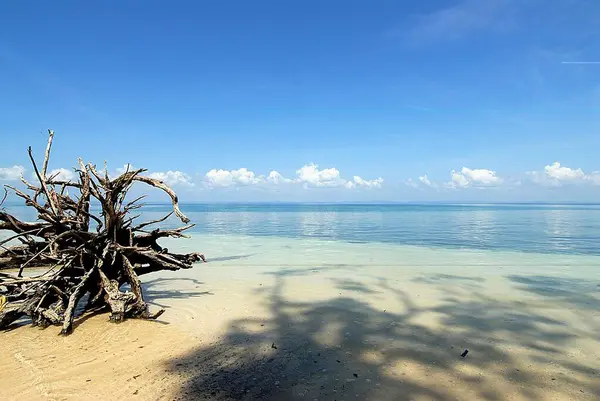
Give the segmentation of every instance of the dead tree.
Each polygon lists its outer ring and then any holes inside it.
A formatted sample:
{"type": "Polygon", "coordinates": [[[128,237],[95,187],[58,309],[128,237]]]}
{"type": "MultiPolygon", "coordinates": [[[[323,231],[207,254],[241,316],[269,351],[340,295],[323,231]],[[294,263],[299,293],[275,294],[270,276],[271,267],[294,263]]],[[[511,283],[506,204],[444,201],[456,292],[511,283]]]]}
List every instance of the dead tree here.
{"type": "Polygon", "coordinates": [[[153,319],[164,313],[164,309],[151,314],[144,298],[139,275],[164,270],[190,269],[196,261],[206,261],[200,253],[180,254],[172,253],[158,244],[157,239],[168,237],[184,237],[183,232],[194,225],[189,224],[175,230],[147,229],[152,225],[162,222],[174,213],[186,225],[190,220],[180,211],[176,193],[161,181],[141,175],[145,169],[127,171],[115,178],[110,178],[106,170],[98,171],[94,165],[78,160],[78,181],[65,181],[56,176],[48,176],[47,171],[54,132],[49,129],[49,138],[41,170],[36,163],[30,146],[28,152],[37,181],[35,185],[21,178],[26,190],[6,186],[37,212],[38,220],[34,222],[24,222],[0,208],[0,230],[8,230],[12,234],[0,242],[0,269],[9,268],[19,269],[16,273],[0,272],[0,330],[26,315],[35,326],[62,325],[62,335],[71,332],[76,309],[86,311],[104,309],[110,310],[110,320],[117,322],[130,317],[153,319]],[[173,211],[161,219],[135,224],[137,216],[131,216],[132,211],[141,207],[141,197],[131,200],[126,199],[127,192],[136,181],[161,189],[171,198],[173,211]],[[95,214],[91,209],[91,203],[98,203],[101,211],[95,214]],[[24,268],[30,268],[37,274],[24,276],[24,268]],[[129,285],[130,291],[122,290],[125,285],[129,285]],[[41,268],[41,272],[32,268],[41,268]]]}

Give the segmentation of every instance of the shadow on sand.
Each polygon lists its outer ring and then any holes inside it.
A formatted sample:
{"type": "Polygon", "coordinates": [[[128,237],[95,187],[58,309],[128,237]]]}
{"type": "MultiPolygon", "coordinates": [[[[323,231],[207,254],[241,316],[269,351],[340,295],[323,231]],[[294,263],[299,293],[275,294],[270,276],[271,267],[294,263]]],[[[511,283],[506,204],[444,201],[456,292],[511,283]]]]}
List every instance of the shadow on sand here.
{"type": "MultiPolygon", "coordinates": [[[[198,349],[169,363],[168,370],[186,378],[179,395],[181,399],[248,400],[412,400],[444,400],[467,399],[471,400],[544,399],[550,391],[556,391],[560,399],[593,399],[599,372],[564,355],[563,347],[577,337],[565,323],[528,306],[491,298],[474,287],[468,297],[445,286],[448,280],[478,284],[480,280],[462,280],[457,276],[437,277],[422,281],[422,285],[438,286],[445,293],[442,301],[432,306],[420,306],[404,291],[381,278],[369,287],[355,280],[338,280],[337,285],[349,288],[365,297],[383,292],[394,296],[401,312],[391,313],[349,296],[337,297],[322,302],[299,302],[288,299],[285,294],[294,274],[311,274],[309,269],[274,274],[274,286],[261,289],[273,317],[266,319],[242,319],[231,322],[231,329],[221,341],[198,349]],[[548,377],[529,371],[529,362],[543,357],[553,362],[548,366],[548,377]],[[433,316],[437,324],[422,323],[433,316]],[[465,358],[460,357],[464,349],[470,350],[465,358]]],[[[508,279],[524,285],[524,291],[540,292],[535,278],[527,280],[512,277],[508,279]]]]}
{"type": "Polygon", "coordinates": [[[145,300],[151,304],[166,309],[170,306],[161,303],[160,301],[164,299],[185,299],[209,295],[213,295],[213,292],[197,290],[206,283],[192,278],[175,277],[173,278],[158,278],[144,282],[142,284],[145,300]],[[175,281],[179,283],[179,287],[183,281],[186,287],[191,287],[180,290],[173,290],[171,283],[175,281]]]}
{"type": "Polygon", "coordinates": [[[583,309],[587,309],[596,311],[600,311],[600,280],[592,281],[588,281],[581,279],[552,277],[550,276],[526,276],[512,275],[507,278],[516,284],[519,289],[531,292],[538,295],[552,299],[559,300],[563,303],[583,309]]]}

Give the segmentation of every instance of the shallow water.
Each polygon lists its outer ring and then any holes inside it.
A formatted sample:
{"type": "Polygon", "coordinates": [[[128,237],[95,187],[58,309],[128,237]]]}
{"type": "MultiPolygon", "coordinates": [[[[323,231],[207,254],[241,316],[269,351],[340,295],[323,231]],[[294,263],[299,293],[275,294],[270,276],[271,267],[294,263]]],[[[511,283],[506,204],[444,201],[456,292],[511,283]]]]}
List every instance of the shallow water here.
{"type": "MultiPolygon", "coordinates": [[[[301,205],[184,205],[183,210],[196,224],[192,232],[207,234],[221,234],[297,238],[312,238],[362,243],[367,242],[401,244],[445,248],[466,248],[482,250],[510,250],[539,253],[600,254],[600,206],[499,205],[301,205]]],[[[169,205],[149,205],[143,210],[149,215],[156,216],[168,212],[169,205]]]]}
{"type": "MultiPolygon", "coordinates": [[[[160,273],[143,278],[150,302],[168,309],[163,318],[201,338],[218,338],[187,353],[182,362],[206,367],[201,371],[192,371],[182,391],[213,391],[227,399],[338,399],[348,397],[355,399],[467,399],[500,400],[593,399],[597,391],[600,318],[600,278],[598,274],[599,256],[429,247],[384,243],[357,243],[309,238],[266,237],[246,235],[195,234],[189,239],[164,242],[173,250],[204,252],[210,262],[186,271],[160,273]],[[464,360],[461,356],[464,350],[470,350],[464,360]]],[[[175,371],[187,374],[186,370],[175,365],[175,371]]]]}
{"type": "MultiPolygon", "coordinates": [[[[423,205],[273,204],[183,204],[182,209],[196,225],[190,232],[205,234],[242,235],[265,237],[310,238],[362,243],[366,242],[400,244],[444,248],[465,248],[483,250],[509,250],[540,253],[583,254],[600,255],[600,205],[443,205],[435,204],[423,205]]],[[[144,218],[160,218],[171,210],[170,204],[149,204],[142,210],[144,218]]],[[[26,220],[35,218],[25,207],[14,206],[9,209],[26,220]]],[[[166,222],[167,227],[180,224],[174,217],[166,222]]]]}
{"type": "MultiPolygon", "coordinates": [[[[192,238],[164,240],[164,245],[180,252],[203,252],[210,263],[196,265],[193,270],[159,273],[157,281],[148,281],[150,288],[173,287],[185,292],[215,295],[209,299],[168,299],[174,293],[166,292],[164,298],[157,300],[175,307],[170,319],[189,322],[189,318],[202,312],[192,305],[196,302],[212,304],[219,309],[223,300],[230,299],[245,303],[244,295],[251,289],[262,291],[275,283],[286,284],[285,295],[308,302],[346,297],[370,304],[382,301],[382,308],[393,309],[397,302],[389,298],[391,285],[428,307],[436,305],[480,302],[482,308],[494,308],[501,304],[506,311],[537,307],[551,309],[553,314],[575,313],[588,332],[600,327],[600,275],[598,271],[600,257],[595,255],[554,254],[511,251],[486,251],[474,249],[454,249],[382,243],[351,243],[340,241],[300,238],[244,236],[237,235],[193,234],[192,238]]],[[[257,311],[247,311],[251,315],[257,311]]]]}
{"type": "MultiPolygon", "coordinates": [[[[155,308],[166,308],[154,331],[147,334],[161,351],[148,357],[153,371],[166,373],[168,380],[149,378],[157,386],[139,392],[140,400],[162,393],[161,399],[289,399],[452,400],[456,399],[513,400],[597,399],[600,319],[600,254],[596,251],[599,213],[595,207],[423,207],[329,206],[280,206],[265,210],[263,206],[204,206],[184,207],[184,211],[197,224],[189,239],[166,239],[160,242],[174,252],[203,252],[210,263],[197,263],[193,269],[149,274],[142,277],[146,300],[155,308]],[[165,331],[177,328],[185,336],[165,331]],[[164,333],[173,336],[165,346],[164,333]]],[[[138,391],[130,372],[141,370],[133,358],[127,371],[115,377],[115,388],[126,389],[106,399],[121,399],[138,391]]],[[[146,218],[155,218],[169,210],[164,204],[146,209],[146,218]]],[[[49,356],[44,375],[65,370],[49,356]]],[[[50,393],[61,399],[67,393],[57,388],[50,393]]],[[[62,374],[57,380],[71,384],[72,378],[62,374]]],[[[99,348],[106,347],[106,342],[98,341],[99,348]]]]}

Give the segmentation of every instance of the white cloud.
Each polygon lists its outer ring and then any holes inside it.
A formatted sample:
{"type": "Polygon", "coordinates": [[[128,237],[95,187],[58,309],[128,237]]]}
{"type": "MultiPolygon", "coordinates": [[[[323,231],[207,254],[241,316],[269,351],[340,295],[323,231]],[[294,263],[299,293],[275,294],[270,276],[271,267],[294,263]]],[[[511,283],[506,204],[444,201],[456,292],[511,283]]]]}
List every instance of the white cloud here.
{"type": "Polygon", "coordinates": [[[413,188],[422,190],[426,187],[436,189],[438,189],[438,185],[429,179],[427,175],[426,174],[418,177],[418,181],[416,181],[411,178],[407,179],[404,183],[408,186],[413,188]]]}
{"type": "MultiPolygon", "coordinates": [[[[128,164],[122,165],[124,166],[116,169],[117,176],[121,175],[127,172],[129,172],[135,170],[133,166],[131,164],[127,163],[128,164]]],[[[104,171],[103,169],[102,171],[104,171]]]]}
{"type": "Polygon", "coordinates": [[[358,176],[354,176],[352,181],[347,181],[344,185],[348,188],[381,188],[384,179],[380,177],[373,180],[365,180],[358,176]]]}
{"type": "Polygon", "coordinates": [[[206,173],[204,179],[207,187],[227,187],[271,184],[275,185],[284,184],[303,184],[305,188],[314,187],[344,187],[349,189],[356,188],[380,188],[383,183],[383,178],[377,178],[370,181],[354,175],[353,180],[346,180],[342,178],[340,172],[335,168],[319,169],[317,165],[313,164],[307,164],[296,171],[296,179],[287,178],[277,171],[273,170],[269,172],[268,176],[258,175],[246,168],[241,168],[237,170],[222,170],[213,169],[206,173]]]}
{"type": "Polygon", "coordinates": [[[544,170],[543,172],[537,171],[528,171],[530,172],[526,172],[526,176],[528,177],[530,181],[536,184],[544,186],[559,186],[561,185],[559,181],[550,179],[546,174],[544,170]]]}
{"type": "Polygon", "coordinates": [[[317,187],[344,187],[349,189],[358,188],[381,188],[384,180],[380,177],[373,180],[366,180],[358,176],[354,176],[352,180],[346,180],[341,177],[340,171],[335,168],[330,168],[319,170],[318,166],[314,164],[308,164],[297,170],[297,177],[296,182],[303,183],[306,187],[310,186],[317,187]]]}
{"type": "Polygon", "coordinates": [[[595,171],[590,174],[586,176],[586,179],[594,185],[596,185],[600,186],[600,171],[595,171]]]}
{"type": "Polygon", "coordinates": [[[245,186],[262,183],[265,181],[263,176],[256,176],[256,174],[246,168],[239,168],[241,169],[228,171],[229,170],[213,169],[206,173],[205,178],[207,185],[214,187],[228,187],[238,185],[245,186]]]}
{"type": "Polygon", "coordinates": [[[451,181],[446,184],[447,187],[452,188],[481,187],[497,186],[501,184],[503,180],[495,174],[497,172],[487,169],[471,169],[464,166],[459,172],[454,170],[451,171],[451,181]]]}
{"type": "Polygon", "coordinates": [[[531,171],[526,173],[527,175],[534,183],[545,186],[560,186],[569,183],[577,183],[581,184],[586,183],[590,183],[593,185],[600,185],[600,172],[597,171],[587,174],[580,168],[575,169],[564,166],[557,162],[555,162],[550,165],[546,165],[543,171],[531,171]]]}
{"type": "MultiPolygon", "coordinates": [[[[170,170],[165,172],[160,172],[142,173],[142,175],[161,181],[170,186],[184,186],[191,187],[195,186],[191,177],[187,174],[181,171],[176,170],[174,171],[170,170]]],[[[115,174],[109,173],[109,178],[114,179],[127,172],[135,171],[137,168],[128,163],[116,169],[115,174]]],[[[103,175],[105,170],[100,170],[99,174],[103,175]]]]}
{"type": "Polygon", "coordinates": [[[502,185],[506,189],[521,187],[528,182],[532,182],[540,185],[557,187],[567,183],[574,184],[584,184],[600,186],[600,171],[595,171],[588,174],[584,172],[581,168],[571,168],[561,165],[558,161],[546,166],[540,171],[530,171],[525,173],[526,180],[514,178],[506,178],[499,177],[495,171],[487,169],[472,169],[465,167],[458,171],[452,170],[450,174],[450,181],[439,186],[426,175],[418,177],[418,180],[409,179],[405,181],[405,185],[413,188],[422,189],[425,187],[454,189],[469,188],[482,188],[493,187],[502,185]]]}
{"type": "Polygon", "coordinates": [[[562,166],[559,162],[555,162],[551,165],[545,166],[545,171],[548,177],[560,181],[574,181],[584,179],[585,175],[582,169],[572,169],[568,167],[562,166]]]}
{"type": "Polygon", "coordinates": [[[25,170],[24,166],[18,165],[11,166],[13,167],[0,168],[0,180],[12,181],[13,180],[19,180],[22,175],[24,174],[25,170]]]}
{"type": "Polygon", "coordinates": [[[496,175],[496,172],[491,170],[485,169],[471,169],[464,167],[460,172],[469,179],[469,181],[475,185],[484,185],[488,186],[495,185],[502,183],[502,179],[496,175]]]}
{"type": "Polygon", "coordinates": [[[418,177],[419,181],[424,185],[432,188],[436,188],[437,186],[436,184],[431,181],[430,180],[426,174],[425,175],[418,177]]]}
{"type": "Polygon", "coordinates": [[[446,184],[447,187],[454,188],[463,188],[468,187],[469,183],[468,179],[462,174],[459,172],[454,171],[456,170],[452,170],[451,173],[451,181],[446,184]]]}
{"type": "MultiPolygon", "coordinates": [[[[109,179],[113,180],[114,179],[127,172],[131,172],[137,169],[132,165],[128,163],[123,165],[123,167],[119,167],[115,169],[114,173],[109,171],[108,173],[109,179]]],[[[97,168],[96,170],[100,176],[104,176],[106,172],[106,168],[102,168],[101,170],[97,168]]]]}
{"type": "Polygon", "coordinates": [[[335,168],[330,168],[319,170],[317,165],[313,164],[308,164],[297,170],[297,181],[311,186],[320,187],[332,187],[345,186],[347,182],[341,178],[339,170],[335,168]]]}
{"type": "Polygon", "coordinates": [[[172,171],[170,170],[166,172],[155,172],[148,174],[148,177],[162,181],[166,184],[170,186],[186,186],[190,187],[195,186],[190,176],[180,171],[172,171]]]}
{"type": "Polygon", "coordinates": [[[49,172],[46,176],[49,178],[53,177],[55,179],[53,180],[64,181],[70,181],[74,180],[76,176],[73,170],[71,170],[63,168],[58,168],[60,169],[55,169],[49,172]]]}
{"type": "Polygon", "coordinates": [[[269,173],[269,174],[267,178],[267,181],[274,184],[286,183],[290,183],[294,181],[292,180],[284,177],[278,172],[274,170],[269,173]]]}

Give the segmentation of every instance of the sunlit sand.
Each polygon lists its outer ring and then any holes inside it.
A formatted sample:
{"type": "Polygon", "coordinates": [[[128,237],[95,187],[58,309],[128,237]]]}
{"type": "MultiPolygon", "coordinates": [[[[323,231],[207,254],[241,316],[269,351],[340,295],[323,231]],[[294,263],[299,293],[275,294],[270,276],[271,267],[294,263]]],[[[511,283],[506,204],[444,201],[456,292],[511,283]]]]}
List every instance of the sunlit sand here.
{"type": "Polygon", "coordinates": [[[184,251],[199,250],[207,254],[210,263],[189,270],[143,276],[147,297],[154,306],[168,309],[158,321],[130,320],[117,325],[108,323],[106,315],[83,316],[70,337],[58,337],[58,328],[19,327],[2,334],[0,354],[11,356],[2,361],[0,399],[134,399],[170,399],[469,400],[595,400],[600,392],[599,354],[600,350],[600,290],[597,272],[600,257],[441,249],[379,244],[354,244],[330,241],[272,238],[196,235],[193,239],[174,242],[171,247],[184,251]]]}

